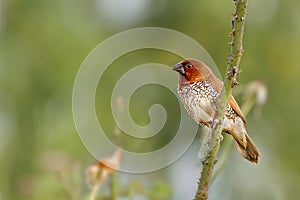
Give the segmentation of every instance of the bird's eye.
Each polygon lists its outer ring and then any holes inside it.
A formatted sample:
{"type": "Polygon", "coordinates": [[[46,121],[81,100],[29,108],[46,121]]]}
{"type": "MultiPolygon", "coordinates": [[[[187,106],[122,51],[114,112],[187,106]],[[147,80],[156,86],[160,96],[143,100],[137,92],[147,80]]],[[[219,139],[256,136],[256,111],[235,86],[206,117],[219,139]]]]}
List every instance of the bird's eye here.
{"type": "Polygon", "coordinates": [[[185,66],[188,68],[191,68],[192,66],[193,65],[189,63],[185,66]]]}

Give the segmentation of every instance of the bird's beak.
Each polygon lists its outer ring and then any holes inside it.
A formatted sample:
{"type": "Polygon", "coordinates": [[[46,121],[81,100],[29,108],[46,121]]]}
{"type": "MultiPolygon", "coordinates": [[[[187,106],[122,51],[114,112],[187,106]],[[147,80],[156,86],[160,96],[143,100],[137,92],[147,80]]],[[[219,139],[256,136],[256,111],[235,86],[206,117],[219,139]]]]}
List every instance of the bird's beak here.
{"type": "Polygon", "coordinates": [[[176,64],[172,67],[172,70],[174,70],[178,72],[184,76],[185,74],[185,72],[183,64],[181,62],[176,64]]]}

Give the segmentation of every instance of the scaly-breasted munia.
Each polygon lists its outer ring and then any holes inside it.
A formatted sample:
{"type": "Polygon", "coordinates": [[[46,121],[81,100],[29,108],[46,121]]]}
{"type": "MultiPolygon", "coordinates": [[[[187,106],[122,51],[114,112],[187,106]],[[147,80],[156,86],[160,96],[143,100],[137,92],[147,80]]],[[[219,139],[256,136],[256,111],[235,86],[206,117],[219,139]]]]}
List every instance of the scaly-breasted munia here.
{"type": "MultiPolygon", "coordinates": [[[[223,82],[217,78],[209,68],[201,61],[194,59],[186,59],[174,65],[172,69],[180,73],[178,88],[178,94],[184,106],[188,113],[197,123],[210,127],[215,113],[215,101],[219,96],[223,86],[223,82]]],[[[231,94],[227,107],[223,125],[223,131],[232,135],[235,140],[240,153],[243,157],[251,162],[257,163],[260,156],[259,151],[248,135],[245,127],[246,123],[245,118],[239,106],[231,94]]]]}

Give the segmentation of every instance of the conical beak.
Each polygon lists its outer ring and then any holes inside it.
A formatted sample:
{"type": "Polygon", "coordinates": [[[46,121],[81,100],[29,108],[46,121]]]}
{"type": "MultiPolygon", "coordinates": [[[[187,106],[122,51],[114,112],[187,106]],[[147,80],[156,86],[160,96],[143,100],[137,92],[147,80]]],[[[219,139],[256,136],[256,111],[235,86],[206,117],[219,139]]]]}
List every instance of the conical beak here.
{"type": "Polygon", "coordinates": [[[172,70],[174,70],[178,72],[183,75],[185,75],[184,65],[183,67],[182,63],[179,63],[175,64],[172,68],[172,70]]]}

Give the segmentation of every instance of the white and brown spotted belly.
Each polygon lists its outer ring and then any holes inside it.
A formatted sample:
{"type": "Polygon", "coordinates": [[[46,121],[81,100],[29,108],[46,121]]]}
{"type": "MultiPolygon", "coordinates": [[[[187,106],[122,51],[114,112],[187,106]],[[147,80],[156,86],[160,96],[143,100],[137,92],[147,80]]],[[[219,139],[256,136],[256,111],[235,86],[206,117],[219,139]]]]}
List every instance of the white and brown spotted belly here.
{"type": "MultiPolygon", "coordinates": [[[[198,81],[200,82],[195,82],[191,84],[185,85],[178,89],[178,93],[181,100],[184,106],[188,113],[193,119],[193,120],[202,125],[206,125],[206,126],[210,127],[210,124],[213,119],[214,115],[214,101],[218,98],[219,94],[212,86],[208,81],[204,82],[198,81]]],[[[234,132],[244,132],[245,130],[244,124],[242,120],[236,113],[231,106],[227,105],[226,116],[224,120],[224,125],[223,129],[227,132],[231,132],[234,127],[234,132]]]]}
{"type": "Polygon", "coordinates": [[[181,100],[182,101],[185,108],[190,116],[198,123],[208,125],[213,118],[214,112],[213,102],[219,95],[215,89],[213,88],[209,82],[194,82],[194,83],[182,86],[182,87],[178,89],[178,93],[181,100]]]}

